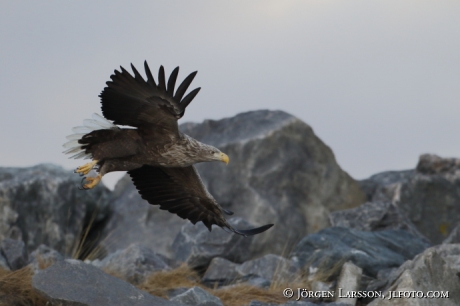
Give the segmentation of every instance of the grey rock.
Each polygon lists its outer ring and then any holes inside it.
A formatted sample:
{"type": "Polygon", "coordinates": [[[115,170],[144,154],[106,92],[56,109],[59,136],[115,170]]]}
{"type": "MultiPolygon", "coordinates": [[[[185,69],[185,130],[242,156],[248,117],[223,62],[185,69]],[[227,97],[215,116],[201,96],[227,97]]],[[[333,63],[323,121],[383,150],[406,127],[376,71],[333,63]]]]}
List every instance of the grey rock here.
{"type": "Polygon", "coordinates": [[[336,293],[340,289],[343,294],[337,295],[336,302],[341,303],[356,305],[357,297],[355,297],[350,293],[356,292],[359,290],[362,273],[362,269],[351,262],[346,262],[342,267],[340,275],[337,282],[337,288],[336,293]]]}
{"type": "MultiPolygon", "coordinates": [[[[201,223],[194,225],[189,222],[184,225],[174,241],[172,247],[175,252],[175,261],[184,262],[193,268],[206,268],[214,257],[221,257],[237,263],[244,262],[250,258],[249,248],[255,236],[245,237],[228,233],[215,227],[211,232],[201,223]]],[[[227,220],[233,227],[240,228],[249,228],[250,224],[245,221],[241,218],[231,218],[227,220]]]]}
{"type": "Polygon", "coordinates": [[[274,227],[265,233],[258,235],[251,245],[252,258],[270,253],[279,255],[289,249],[305,235],[329,226],[328,214],[332,211],[354,207],[365,202],[365,197],[358,185],[349,175],[340,168],[336,161],[332,150],[317,137],[310,126],[293,116],[281,111],[260,110],[239,114],[237,116],[216,121],[206,120],[200,124],[189,123],[181,125],[181,131],[203,142],[217,147],[230,157],[230,164],[203,163],[196,166],[209,191],[221,205],[246,219],[255,226],[274,223],[274,227]]]}
{"type": "Polygon", "coordinates": [[[376,299],[368,305],[375,306],[396,305],[427,306],[435,304],[438,305],[460,305],[460,292],[458,289],[460,285],[460,281],[458,275],[458,270],[453,267],[445,257],[452,256],[458,258],[460,246],[449,244],[430,248],[418,255],[412,260],[406,262],[395,272],[396,276],[385,293],[388,297],[388,291],[419,291],[425,293],[429,291],[438,291],[449,292],[449,298],[443,298],[434,299],[424,298],[402,298],[389,300],[388,298],[382,299],[376,299]]]}
{"type": "Polygon", "coordinates": [[[156,271],[166,270],[170,269],[163,256],[155,253],[149,249],[136,244],[132,244],[125,249],[110,254],[102,260],[96,260],[91,263],[107,272],[113,272],[123,277],[123,279],[135,284],[141,283],[148,275],[156,271]]]}
{"type": "Polygon", "coordinates": [[[290,256],[300,267],[304,267],[308,265],[310,270],[313,272],[319,268],[327,270],[331,269],[336,266],[341,262],[351,261],[356,265],[361,268],[366,275],[376,277],[379,270],[394,267],[398,267],[407,260],[422,252],[430,246],[423,239],[408,232],[403,230],[389,230],[374,232],[361,231],[349,228],[335,227],[331,227],[305,237],[296,245],[290,256]]]}
{"type": "Polygon", "coordinates": [[[396,204],[389,202],[380,202],[367,202],[355,208],[333,212],[329,216],[330,222],[332,226],[351,228],[364,231],[375,231],[395,229],[405,230],[428,241],[417,229],[415,226],[405,214],[396,204]]]}
{"type": "Polygon", "coordinates": [[[55,250],[47,246],[42,244],[34,251],[30,254],[29,259],[29,264],[31,265],[35,272],[45,267],[47,267],[59,261],[63,261],[65,257],[55,250]]]}
{"type": "Polygon", "coordinates": [[[7,264],[11,270],[16,270],[21,268],[27,265],[28,259],[28,255],[23,241],[19,240],[5,239],[1,242],[0,247],[1,253],[6,260],[7,264]]]}
{"type": "Polygon", "coordinates": [[[294,280],[298,271],[297,266],[290,260],[277,255],[271,254],[267,254],[262,257],[244,262],[244,263],[237,267],[236,269],[239,274],[243,276],[251,275],[255,275],[263,278],[270,281],[283,281],[294,280]]]}
{"type": "Polygon", "coordinates": [[[389,201],[396,204],[410,219],[419,231],[434,244],[442,243],[457,224],[460,219],[460,205],[456,205],[460,202],[460,159],[444,158],[426,154],[421,156],[418,164],[415,170],[385,172],[374,175],[360,183],[370,201],[389,201]]]}
{"type": "MultiPolygon", "coordinates": [[[[413,261],[407,261],[402,265],[398,268],[386,269],[381,270],[378,272],[377,279],[369,283],[366,289],[368,291],[372,291],[377,290],[381,291],[388,288],[390,284],[395,282],[398,277],[406,270],[412,268],[413,261]]],[[[441,245],[435,246],[429,249],[435,250],[442,258],[445,261],[450,265],[451,269],[455,270],[458,276],[460,274],[460,244],[445,244],[441,245]]]]}
{"type": "Polygon", "coordinates": [[[382,279],[386,278],[386,284],[378,289],[387,289],[391,284],[395,283],[398,277],[405,271],[413,268],[415,264],[420,264],[419,258],[424,256],[425,253],[434,252],[438,254],[449,266],[449,268],[459,275],[460,275],[460,244],[445,244],[432,247],[417,256],[412,260],[407,261],[398,268],[386,273],[385,273],[384,277],[379,277],[382,279]]]}
{"type": "Polygon", "coordinates": [[[223,306],[221,300],[217,297],[212,295],[206,291],[198,287],[193,287],[188,290],[172,298],[171,301],[177,302],[185,305],[198,306],[223,306]]]}
{"type": "Polygon", "coordinates": [[[218,257],[214,257],[211,261],[205,273],[202,278],[202,281],[206,283],[218,282],[221,283],[229,283],[236,279],[240,276],[236,270],[239,265],[232,262],[224,258],[218,257]]]}
{"type": "MultiPolygon", "coordinates": [[[[108,198],[110,191],[101,184],[90,191],[83,191],[78,189],[81,178],[70,170],[66,170],[58,166],[49,164],[42,164],[33,167],[23,168],[0,168],[0,240],[11,238],[24,241],[26,248],[29,253],[36,249],[41,244],[48,245],[62,254],[73,255],[79,242],[80,235],[91,222],[93,230],[103,223],[111,211],[108,205],[108,198]]],[[[92,231],[87,237],[88,242],[97,235],[97,231],[92,231]]]]}
{"type": "Polygon", "coordinates": [[[32,285],[35,289],[53,304],[60,305],[71,305],[106,306],[118,305],[122,306],[137,305],[135,306],[146,305],[171,306],[180,304],[168,301],[151,295],[136,288],[132,285],[109,275],[94,266],[86,264],[76,260],[68,260],[64,261],[60,261],[46,269],[39,272],[33,276],[32,285]]]}
{"type": "Polygon", "coordinates": [[[370,178],[358,181],[360,186],[366,194],[368,201],[373,202],[394,202],[398,200],[396,192],[400,183],[404,182],[405,183],[409,182],[412,177],[416,174],[416,170],[403,170],[401,171],[387,171],[376,174],[371,176],[370,178]]]}
{"type": "Polygon", "coordinates": [[[442,158],[436,155],[432,154],[424,154],[420,156],[419,161],[416,167],[416,171],[420,173],[427,174],[444,174],[448,173],[455,174],[460,168],[460,159],[456,158],[442,158]]]}

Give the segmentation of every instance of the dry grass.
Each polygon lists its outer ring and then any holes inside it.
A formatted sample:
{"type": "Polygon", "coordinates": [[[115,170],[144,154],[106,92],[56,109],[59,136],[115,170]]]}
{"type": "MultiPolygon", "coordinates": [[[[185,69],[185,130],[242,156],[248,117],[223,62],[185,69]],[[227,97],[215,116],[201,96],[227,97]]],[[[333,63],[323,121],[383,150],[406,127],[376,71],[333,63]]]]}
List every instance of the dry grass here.
{"type": "MultiPolygon", "coordinates": [[[[309,289],[311,286],[307,278],[301,275],[295,275],[292,280],[288,282],[284,281],[279,281],[273,280],[269,288],[264,289],[243,283],[230,285],[223,288],[209,288],[201,284],[199,274],[188,266],[183,265],[175,269],[167,271],[156,272],[151,275],[142,283],[137,288],[148,292],[153,295],[165,298],[168,298],[168,292],[174,289],[181,288],[190,288],[195,286],[199,287],[220,298],[224,305],[229,306],[238,306],[247,305],[253,300],[269,303],[276,303],[280,304],[288,301],[282,294],[284,288],[305,288],[309,289]]],[[[322,280],[330,274],[327,273],[323,274],[317,273],[318,277],[322,280]]]]}
{"type": "Polygon", "coordinates": [[[95,221],[99,211],[98,209],[95,209],[89,217],[88,223],[84,225],[78,238],[74,242],[70,249],[70,257],[74,259],[78,259],[83,261],[87,259],[92,260],[96,259],[101,258],[107,255],[105,248],[100,245],[100,236],[93,237],[91,234],[91,230],[93,230],[95,226],[98,227],[95,221]]]}
{"type": "Polygon", "coordinates": [[[165,298],[169,297],[168,296],[168,291],[178,288],[183,287],[190,288],[196,286],[198,286],[204,289],[208,289],[206,287],[200,284],[200,278],[197,272],[185,265],[181,265],[181,266],[175,269],[167,271],[162,271],[156,272],[151,275],[142,283],[137,287],[140,289],[148,292],[153,295],[165,298]]]}
{"type": "Polygon", "coordinates": [[[33,270],[29,266],[15,271],[8,271],[0,268],[0,305],[30,306],[46,306],[48,301],[36,292],[32,286],[32,282],[33,270]]]}

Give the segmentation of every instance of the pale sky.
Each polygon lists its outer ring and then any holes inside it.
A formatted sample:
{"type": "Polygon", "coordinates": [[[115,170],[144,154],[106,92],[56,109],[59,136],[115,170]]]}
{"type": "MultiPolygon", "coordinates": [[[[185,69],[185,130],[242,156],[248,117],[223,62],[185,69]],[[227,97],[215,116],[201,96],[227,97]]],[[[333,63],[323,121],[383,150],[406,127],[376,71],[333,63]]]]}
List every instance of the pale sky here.
{"type": "MultiPolygon", "coordinates": [[[[189,108],[181,122],[229,117],[241,112],[261,109],[282,110],[296,116],[312,126],[315,132],[333,151],[341,167],[357,180],[382,171],[414,168],[421,153],[432,153],[447,157],[460,157],[460,1],[454,0],[313,1],[262,0],[202,1],[13,1],[5,0],[0,5],[0,166],[29,166],[45,162],[55,163],[71,169],[83,164],[81,160],[70,160],[62,153],[66,135],[94,112],[100,113],[99,94],[115,69],[121,65],[128,69],[131,62],[141,71],[145,59],[153,71],[163,64],[168,75],[174,67],[180,66],[179,81],[196,69],[198,74],[190,88],[203,87],[189,108]]],[[[106,180],[111,186],[119,175],[106,180]]]]}

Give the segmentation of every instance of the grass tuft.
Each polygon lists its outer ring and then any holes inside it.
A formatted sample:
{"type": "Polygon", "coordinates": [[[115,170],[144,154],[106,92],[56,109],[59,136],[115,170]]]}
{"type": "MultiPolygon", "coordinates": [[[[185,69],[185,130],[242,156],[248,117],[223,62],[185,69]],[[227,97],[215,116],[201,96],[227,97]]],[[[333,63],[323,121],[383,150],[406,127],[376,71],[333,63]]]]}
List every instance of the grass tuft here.
{"type": "Polygon", "coordinates": [[[168,298],[168,292],[171,290],[182,287],[189,288],[196,286],[200,287],[206,290],[209,289],[200,283],[200,278],[197,272],[191,268],[185,265],[182,265],[177,268],[172,270],[166,271],[162,271],[156,272],[147,277],[145,281],[138,286],[139,289],[149,292],[151,294],[159,297],[168,298]]]}
{"type": "Polygon", "coordinates": [[[47,300],[35,291],[35,290],[32,286],[32,282],[33,270],[28,266],[15,271],[10,271],[0,268],[0,305],[30,306],[44,306],[49,305],[47,300]]]}

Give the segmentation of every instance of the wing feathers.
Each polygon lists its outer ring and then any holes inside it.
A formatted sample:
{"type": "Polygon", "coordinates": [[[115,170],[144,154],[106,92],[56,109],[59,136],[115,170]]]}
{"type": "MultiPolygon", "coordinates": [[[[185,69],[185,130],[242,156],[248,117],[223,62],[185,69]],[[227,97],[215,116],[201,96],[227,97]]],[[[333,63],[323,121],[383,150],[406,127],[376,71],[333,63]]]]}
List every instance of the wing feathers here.
{"type": "Polygon", "coordinates": [[[185,109],[197,94],[199,89],[192,91],[186,98],[185,103],[181,103],[182,98],[187,90],[193,79],[197,72],[195,72],[188,76],[179,87],[174,97],[174,88],[176,84],[179,70],[179,67],[175,68],[171,73],[166,86],[165,71],[163,66],[160,67],[158,73],[158,85],[156,82],[146,61],[145,60],[144,66],[147,79],[146,81],[132,63],[131,66],[134,76],[122,67],[111,75],[111,79],[100,95],[102,107],[102,112],[105,118],[112,120],[116,124],[133,126],[150,131],[155,130],[162,130],[163,134],[173,134],[178,136],[178,129],[177,120],[181,118],[184,114],[185,109]]]}
{"type": "Polygon", "coordinates": [[[137,80],[139,82],[145,82],[145,81],[138,71],[137,70],[131,62],[131,67],[135,76],[135,80],[137,80]]]}
{"type": "Polygon", "coordinates": [[[167,86],[167,91],[170,96],[173,96],[174,94],[174,89],[178,74],[179,70],[179,67],[176,67],[172,72],[169,78],[167,86]]]}
{"type": "Polygon", "coordinates": [[[206,191],[206,190],[193,166],[181,168],[166,168],[149,166],[145,166],[128,172],[132,179],[134,184],[143,198],[151,204],[160,205],[160,209],[168,211],[175,214],[184,219],[188,219],[194,224],[200,221],[211,231],[213,223],[228,231],[245,236],[254,235],[262,232],[270,228],[272,224],[267,225],[257,228],[242,230],[233,228],[224,218],[222,212],[230,214],[233,213],[220,207],[214,199],[206,191]]]}
{"type": "Polygon", "coordinates": [[[159,85],[158,83],[158,88],[163,91],[166,91],[165,76],[164,67],[162,66],[161,65],[159,71],[158,75],[159,85]]]}
{"type": "Polygon", "coordinates": [[[174,97],[175,100],[180,101],[181,101],[183,96],[187,90],[197,73],[197,71],[196,71],[187,76],[184,80],[179,86],[174,97]]]}
{"type": "Polygon", "coordinates": [[[182,110],[186,110],[185,109],[195,97],[197,95],[201,88],[197,88],[192,91],[181,101],[180,106],[182,110]]]}
{"type": "Polygon", "coordinates": [[[144,60],[144,66],[147,77],[147,82],[150,86],[155,87],[157,86],[154,79],[149,67],[146,60],[145,62],[144,60]]]}

